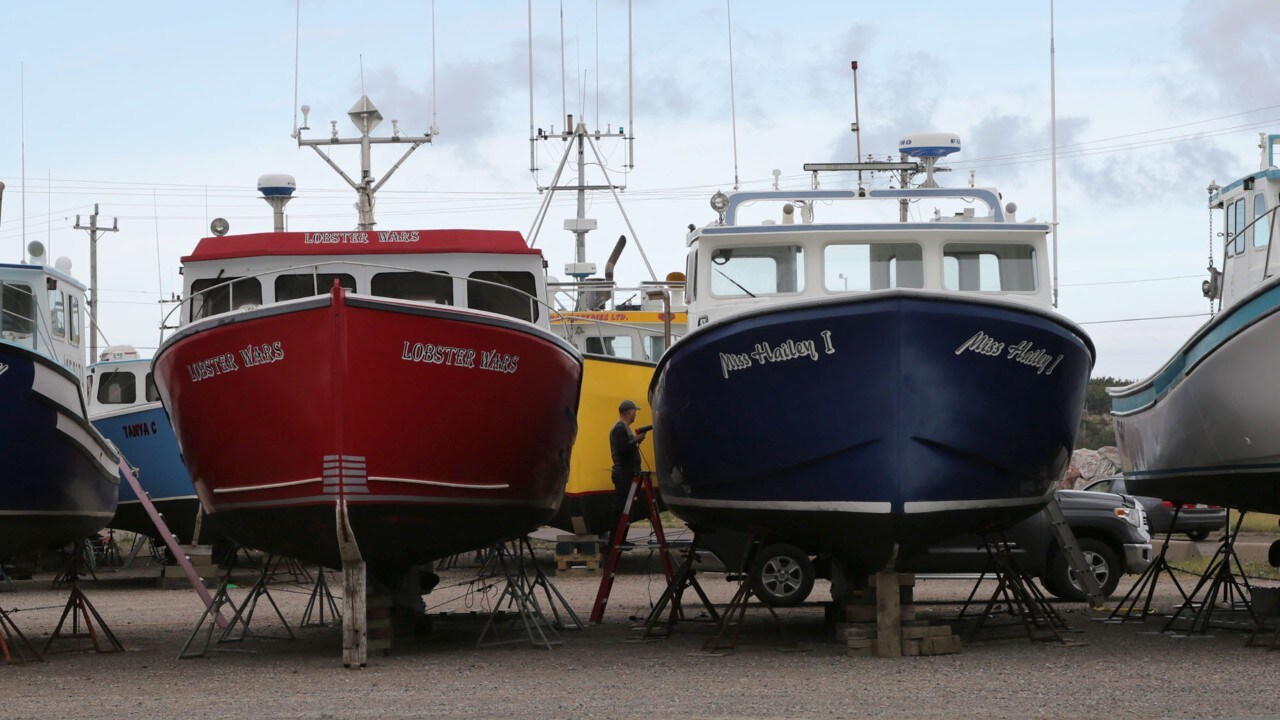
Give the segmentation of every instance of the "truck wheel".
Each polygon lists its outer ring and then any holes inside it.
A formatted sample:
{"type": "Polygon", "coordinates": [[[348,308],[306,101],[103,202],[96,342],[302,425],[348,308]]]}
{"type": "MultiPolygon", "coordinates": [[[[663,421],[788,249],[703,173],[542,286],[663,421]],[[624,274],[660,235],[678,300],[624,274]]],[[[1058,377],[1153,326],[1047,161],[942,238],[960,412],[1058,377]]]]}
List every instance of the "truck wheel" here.
{"type": "MultiPolygon", "coordinates": [[[[1117,555],[1105,542],[1092,538],[1085,537],[1078,540],[1079,547],[1100,586],[1102,597],[1107,598],[1112,594],[1118,585],[1122,571],[1121,564],[1117,555]]],[[[1065,555],[1060,549],[1051,558],[1048,569],[1048,574],[1043,583],[1050,592],[1059,598],[1075,601],[1085,601],[1087,597],[1071,576],[1065,555]]]]}
{"type": "Polygon", "coordinates": [[[756,595],[767,604],[774,606],[789,607],[801,604],[811,592],[815,577],[815,570],[807,553],[790,544],[778,543],[761,549],[757,564],[758,571],[751,577],[752,587],[756,595]]]}

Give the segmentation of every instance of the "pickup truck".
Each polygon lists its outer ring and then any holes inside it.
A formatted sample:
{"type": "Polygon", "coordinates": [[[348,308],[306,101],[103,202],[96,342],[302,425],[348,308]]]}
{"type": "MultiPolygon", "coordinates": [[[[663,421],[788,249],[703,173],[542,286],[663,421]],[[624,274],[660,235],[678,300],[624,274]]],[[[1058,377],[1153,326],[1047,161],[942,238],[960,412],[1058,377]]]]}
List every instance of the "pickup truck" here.
{"type": "MultiPolygon", "coordinates": [[[[1057,500],[1105,597],[1115,590],[1122,574],[1141,572],[1152,562],[1152,546],[1142,505],[1131,496],[1108,493],[1059,490],[1057,500]]],[[[829,577],[830,560],[784,540],[774,539],[762,549],[763,556],[751,583],[760,599],[777,606],[793,606],[805,602],[817,577],[829,577]]],[[[1070,577],[1065,557],[1058,543],[1046,512],[1042,511],[1021,521],[1004,532],[1017,565],[1038,580],[1052,594],[1063,599],[1085,600],[1083,592],[1070,577]]],[[[980,539],[975,534],[953,537],[918,555],[901,559],[897,566],[900,571],[921,574],[978,574],[989,568],[989,559],[980,539]]],[[[729,579],[740,578],[751,537],[746,533],[726,530],[703,531],[701,541],[721,562],[729,579]]]]}

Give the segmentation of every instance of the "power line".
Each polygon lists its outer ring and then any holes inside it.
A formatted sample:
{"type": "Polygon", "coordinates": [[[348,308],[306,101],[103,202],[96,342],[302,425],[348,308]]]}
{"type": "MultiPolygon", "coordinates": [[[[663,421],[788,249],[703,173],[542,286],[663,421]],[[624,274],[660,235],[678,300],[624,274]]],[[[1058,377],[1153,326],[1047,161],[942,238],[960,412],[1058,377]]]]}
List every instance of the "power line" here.
{"type": "Polygon", "coordinates": [[[1106,285],[1129,284],[1164,281],[1200,278],[1203,274],[1199,275],[1189,275],[1134,279],[1075,283],[1064,283],[1060,285],[1063,287],[1077,287],[1106,285]]]}
{"type": "Polygon", "coordinates": [[[1081,321],[1076,324],[1089,325],[1121,323],[1160,320],[1179,319],[1201,317],[1209,317],[1212,313],[1193,313],[1191,314],[1131,318],[1090,321],[1081,321]]]}

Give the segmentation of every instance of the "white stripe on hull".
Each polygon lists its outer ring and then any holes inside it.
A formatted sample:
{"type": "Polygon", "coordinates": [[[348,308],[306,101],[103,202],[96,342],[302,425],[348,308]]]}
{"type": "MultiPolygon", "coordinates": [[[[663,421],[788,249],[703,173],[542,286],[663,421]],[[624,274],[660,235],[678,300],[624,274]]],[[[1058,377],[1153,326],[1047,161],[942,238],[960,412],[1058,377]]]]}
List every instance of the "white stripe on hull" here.
{"type": "Polygon", "coordinates": [[[0,510],[0,516],[50,516],[77,517],[110,518],[114,516],[115,512],[90,512],[68,511],[22,510],[0,510]]]}
{"type": "Polygon", "coordinates": [[[879,514],[889,514],[892,510],[891,502],[850,502],[828,501],[754,501],[720,500],[663,497],[667,505],[754,510],[776,510],[814,512],[833,512],[879,514]]]}
{"type": "Polygon", "coordinates": [[[103,443],[98,442],[100,438],[95,438],[74,419],[59,411],[57,415],[57,430],[81,446],[81,448],[97,461],[103,473],[110,477],[118,477],[119,471],[117,461],[102,450],[103,443]]]}
{"type": "Polygon", "coordinates": [[[82,415],[83,411],[79,386],[58,371],[47,367],[38,360],[33,362],[34,367],[33,388],[34,392],[57,403],[61,408],[63,412],[76,416],[82,415]]]}
{"type": "Polygon", "coordinates": [[[1042,496],[975,500],[947,501],[932,501],[910,502],[904,503],[904,513],[911,514],[954,511],[959,510],[979,510],[989,508],[998,508],[1045,503],[1048,498],[1047,494],[1042,496]]]}

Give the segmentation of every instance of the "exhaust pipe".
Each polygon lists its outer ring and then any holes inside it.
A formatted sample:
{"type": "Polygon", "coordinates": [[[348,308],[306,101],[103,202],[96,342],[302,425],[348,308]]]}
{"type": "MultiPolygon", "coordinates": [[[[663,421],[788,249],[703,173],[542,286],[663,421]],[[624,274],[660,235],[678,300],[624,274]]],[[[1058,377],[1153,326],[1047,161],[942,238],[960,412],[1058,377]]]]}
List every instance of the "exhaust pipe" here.
{"type": "Polygon", "coordinates": [[[605,265],[604,276],[606,281],[612,282],[615,265],[625,247],[627,241],[625,235],[619,236],[619,238],[605,265]]]}

